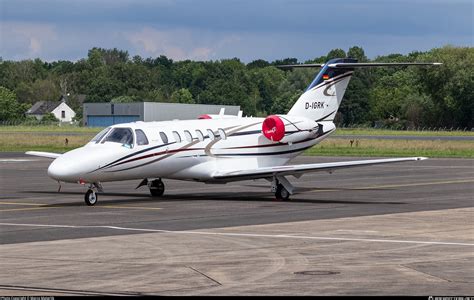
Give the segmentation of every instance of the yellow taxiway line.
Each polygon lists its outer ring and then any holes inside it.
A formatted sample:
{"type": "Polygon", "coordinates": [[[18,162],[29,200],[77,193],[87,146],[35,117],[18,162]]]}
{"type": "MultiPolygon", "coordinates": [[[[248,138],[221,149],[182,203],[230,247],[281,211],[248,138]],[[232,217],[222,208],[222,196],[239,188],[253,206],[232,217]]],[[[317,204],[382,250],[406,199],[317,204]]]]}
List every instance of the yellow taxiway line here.
{"type": "MultiPolygon", "coordinates": [[[[362,187],[356,187],[354,188],[346,187],[346,189],[359,190],[366,190],[384,188],[408,187],[413,186],[422,186],[437,185],[452,184],[467,183],[474,182],[474,179],[469,178],[467,179],[463,179],[446,181],[421,182],[417,183],[395,184],[387,185],[381,185],[362,187]]],[[[24,208],[0,209],[0,212],[14,211],[37,210],[53,208],[63,208],[69,206],[49,206],[48,204],[40,203],[9,202],[0,202],[0,205],[36,206],[37,207],[24,208]]],[[[145,210],[159,210],[163,208],[151,207],[125,206],[123,205],[97,205],[96,208],[109,208],[145,210]]],[[[304,193],[317,192],[330,192],[341,191],[335,187],[334,189],[315,189],[304,193]]]]}
{"type": "MultiPolygon", "coordinates": [[[[20,208],[4,209],[0,209],[0,212],[16,211],[37,210],[54,208],[58,208],[71,207],[69,206],[57,206],[41,203],[30,203],[16,202],[18,203],[12,202],[0,202],[0,205],[7,205],[30,206],[36,206],[34,207],[20,208]]],[[[125,209],[148,210],[159,210],[163,208],[151,207],[126,206],[122,205],[98,205],[95,207],[100,208],[114,208],[125,209]]]]}

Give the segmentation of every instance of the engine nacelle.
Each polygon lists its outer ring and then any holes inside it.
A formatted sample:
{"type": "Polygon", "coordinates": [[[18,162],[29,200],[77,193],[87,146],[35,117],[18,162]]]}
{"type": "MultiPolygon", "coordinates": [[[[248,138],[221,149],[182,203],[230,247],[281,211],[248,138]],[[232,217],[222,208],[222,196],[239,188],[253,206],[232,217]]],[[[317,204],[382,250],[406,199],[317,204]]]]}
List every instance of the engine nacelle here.
{"type": "Polygon", "coordinates": [[[274,142],[291,143],[301,141],[310,138],[314,138],[317,136],[319,127],[317,122],[304,117],[281,115],[271,115],[266,118],[262,124],[262,134],[269,140],[274,142]]]}
{"type": "Polygon", "coordinates": [[[282,119],[278,116],[274,115],[270,115],[263,121],[262,126],[262,132],[264,136],[268,139],[272,141],[278,142],[278,141],[282,140],[285,135],[285,125],[282,119]]]}

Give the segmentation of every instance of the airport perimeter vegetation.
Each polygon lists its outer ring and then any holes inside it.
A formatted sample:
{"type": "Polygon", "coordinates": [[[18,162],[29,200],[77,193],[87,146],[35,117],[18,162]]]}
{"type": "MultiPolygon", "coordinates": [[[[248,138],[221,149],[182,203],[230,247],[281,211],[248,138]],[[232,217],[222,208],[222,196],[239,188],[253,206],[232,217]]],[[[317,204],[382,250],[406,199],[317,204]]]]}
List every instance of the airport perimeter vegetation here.
{"type": "MultiPolygon", "coordinates": [[[[395,130],[364,128],[338,128],[335,134],[336,139],[330,137],[319,144],[305,151],[305,155],[324,156],[352,156],[369,157],[416,156],[439,157],[474,158],[474,140],[452,140],[436,139],[437,136],[451,136],[474,137],[474,131],[457,131],[395,130]],[[377,139],[377,136],[381,137],[394,136],[408,136],[411,138],[389,139],[377,139]],[[431,139],[417,139],[417,137],[434,137],[431,139]]],[[[24,126],[0,126],[0,152],[23,152],[32,150],[62,153],[81,146],[88,142],[102,128],[95,128],[72,126],[58,126],[50,125],[24,126]]]]}

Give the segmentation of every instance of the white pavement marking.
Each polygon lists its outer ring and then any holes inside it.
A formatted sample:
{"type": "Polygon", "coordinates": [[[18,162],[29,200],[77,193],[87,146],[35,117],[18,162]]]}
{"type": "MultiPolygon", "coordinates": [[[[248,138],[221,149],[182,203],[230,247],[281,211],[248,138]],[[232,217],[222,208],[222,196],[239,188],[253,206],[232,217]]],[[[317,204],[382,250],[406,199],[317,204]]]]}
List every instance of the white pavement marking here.
{"type": "Polygon", "coordinates": [[[347,238],[339,237],[328,237],[308,236],[296,235],[278,234],[274,235],[270,234],[246,233],[213,232],[203,231],[176,231],[153,229],[132,228],[115,226],[99,225],[64,225],[42,224],[30,224],[8,223],[0,223],[0,226],[16,226],[39,227],[64,228],[72,228],[85,229],[102,228],[106,229],[130,231],[153,232],[176,234],[212,235],[221,236],[253,237],[274,238],[302,239],[315,240],[346,241],[370,242],[387,243],[423,244],[428,245],[445,245],[468,246],[474,246],[474,243],[451,242],[433,241],[398,240],[382,239],[347,238]]]}
{"type": "Polygon", "coordinates": [[[0,159],[0,162],[25,162],[38,161],[37,159],[0,159]]]}

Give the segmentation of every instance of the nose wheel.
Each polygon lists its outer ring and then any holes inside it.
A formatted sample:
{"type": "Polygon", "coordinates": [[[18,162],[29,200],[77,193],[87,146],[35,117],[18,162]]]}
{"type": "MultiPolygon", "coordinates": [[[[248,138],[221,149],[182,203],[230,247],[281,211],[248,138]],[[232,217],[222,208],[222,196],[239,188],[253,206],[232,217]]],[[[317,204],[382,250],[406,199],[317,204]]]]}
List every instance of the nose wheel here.
{"type": "Polygon", "coordinates": [[[100,182],[95,182],[90,184],[88,189],[86,193],[84,198],[85,202],[88,206],[92,206],[96,204],[98,200],[97,192],[95,191],[103,192],[103,190],[102,186],[100,182]]]}
{"type": "Polygon", "coordinates": [[[165,190],[165,186],[161,179],[157,179],[152,181],[148,183],[149,187],[150,193],[153,197],[159,197],[163,195],[165,190]]]}
{"type": "Polygon", "coordinates": [[[92,206],[96,204],[98,199],[97,194],[93,189],[88,189],[88,190],[85,195],[85,202],[88,206],[92,206]]]}

